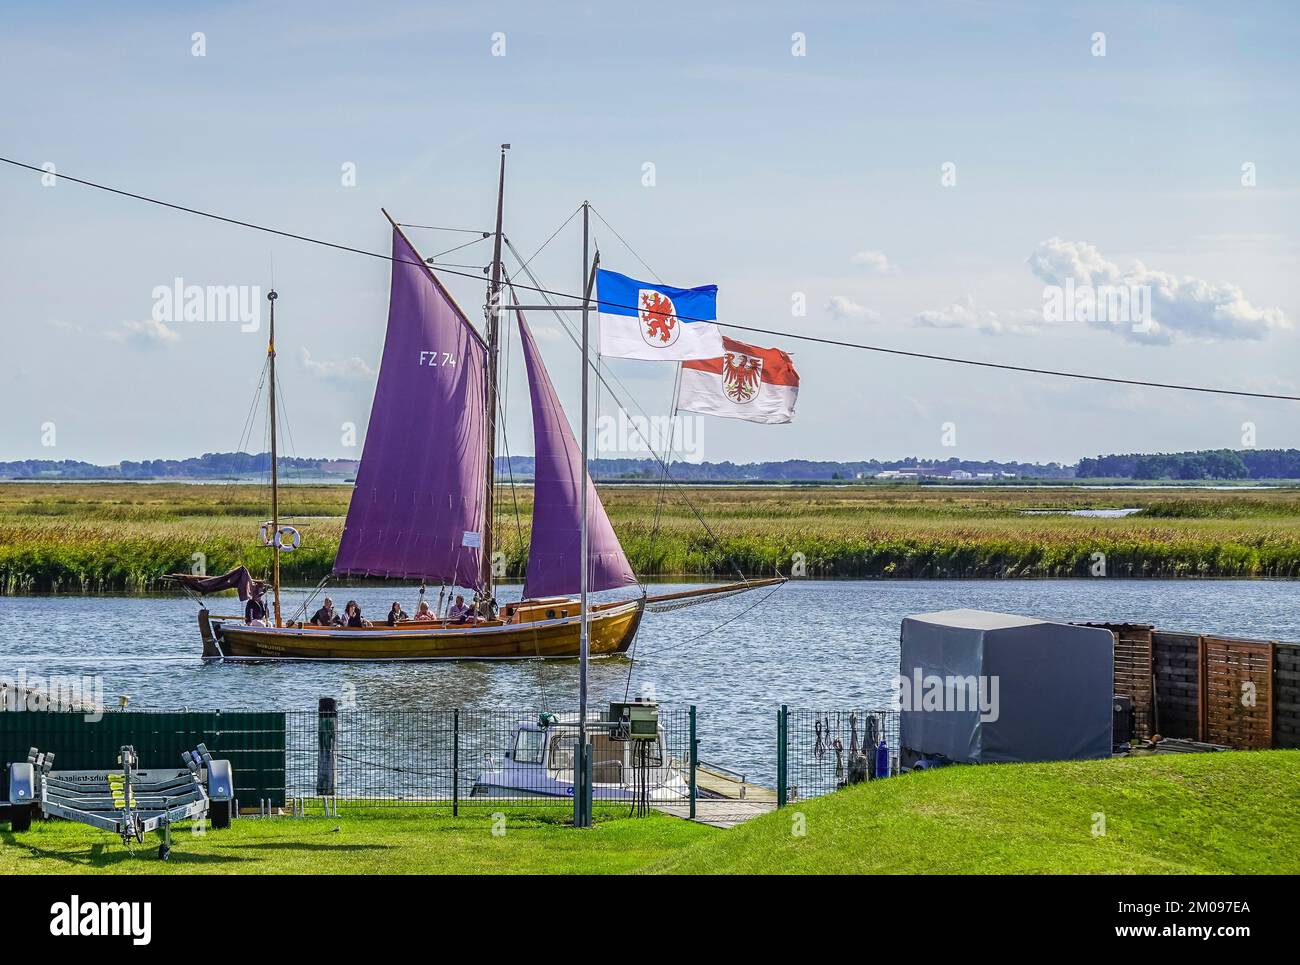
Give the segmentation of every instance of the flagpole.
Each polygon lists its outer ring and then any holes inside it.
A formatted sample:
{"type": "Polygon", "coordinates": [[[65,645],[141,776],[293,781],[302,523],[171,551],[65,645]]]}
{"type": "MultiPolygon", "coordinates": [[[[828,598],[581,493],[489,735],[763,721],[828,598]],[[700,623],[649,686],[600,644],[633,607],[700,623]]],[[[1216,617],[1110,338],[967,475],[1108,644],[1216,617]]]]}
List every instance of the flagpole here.
{"type": "Polygon", "coordinates": [[[591,805],[592,791],[592,751],[587,732],[589,637],[588,591],[589,583],[588,504],[589,469],[588,450],[588,388],[589,292],[588,270],[589,254],[589,204],[584,200],[583,209],[582,288],[584,295],[582,306],[581,357],[581,407],[580,426],[582,477],[580,508],[580,646],[579,660],[580,680],[579,709],[579,754],[575,756],[575,827],[590,827],[592,823],[591,805]]]}

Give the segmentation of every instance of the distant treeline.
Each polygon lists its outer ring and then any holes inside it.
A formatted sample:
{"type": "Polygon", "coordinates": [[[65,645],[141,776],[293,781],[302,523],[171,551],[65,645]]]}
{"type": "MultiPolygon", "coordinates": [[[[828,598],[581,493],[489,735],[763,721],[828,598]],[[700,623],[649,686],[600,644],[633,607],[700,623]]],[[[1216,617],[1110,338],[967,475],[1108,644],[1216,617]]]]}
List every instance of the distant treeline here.
{"type": "MultiPolygon", "coordinates": [[[[824,482],[870,480],[882,471],[920,468],[937,476],[947,476],[958,470],[974,475],[984,473],[1012,475],[1021,479],[1106,478],[1144,480],[1197,480],[1300,479],[1300,449],[1228,450],[1224,449],[1158,454],[1105,455],[1081,459],[1077,466],[1049,463],[1006,462],[957,459],[924,460],[913,457],[895,460],[837,461],[784,460],[753,463],[673,461],[671,477],[683,482],[824,482]]],[[[0,463],[0,478],[107,480],[195,479],[249,478],[263,475],[269,471],[269,453],[210,453],[183,460],[126,461],[110,467],[70,460],[29,460],[0,463]]],[[[350,479],[356,475],[357,460],[281,457],[278,466],[286,478],[350,479]]],[[[660,465],[651,458],[593,459],[591,472],[597,480],[656,480],[661,475],[660,465]]],[[[527,481],[533,477],[535,465],[532,456],[498,457],[497,477],[527,481]]]]}
{"type": "Polygon", "coordinates": [[[1074,474],[1082,478],[1119,478],[1148,480],[1257,479],[1300,479],[1300,449],[1269,449],[1233,450],[1221,449],[1158,454],[1133,453],[1081,459],[1074,474]]]}
{"type": "MultiPolygon", "coordinates": [[[[96,480],[209,479],[256,476],[268,472],[270,467],[270,453],[227,452],[223,453],[209,453],[181,460],[124,461],[114,466],[101,466],[74,460],[26,460],[0,463],[0,478],[34,479],[39,478],[96,480]]],[[[355,475],[356,460],[335,460],[280,456],[277,463],[282,472],[318,475],[355,475]]]]}
{"type": "MultiPolygon", "coordinates": [[[[694,463],[674,461],[671,466],[671,477],[683,481],[714,482],[745,481],[847,481],[872,478],[881,471],[920,468],[933,471],[937,475],[949,475],[956,469],[972,473],[1006,473],[1024,477],[1067,479],[1074,476],[1073,467],[1052,463],[999,462],[956,459],[928,460],[909,457],[900,460],[832,461],[788,460],[755,463],[709,462],[694,463]]],[[[592,475],[598,479],[658,479],[662,470],[654,459],[597,459],[592,462],[592,475]]],[[[515,475],[532,473],[532,458],[513,457],[515,475]]]]}

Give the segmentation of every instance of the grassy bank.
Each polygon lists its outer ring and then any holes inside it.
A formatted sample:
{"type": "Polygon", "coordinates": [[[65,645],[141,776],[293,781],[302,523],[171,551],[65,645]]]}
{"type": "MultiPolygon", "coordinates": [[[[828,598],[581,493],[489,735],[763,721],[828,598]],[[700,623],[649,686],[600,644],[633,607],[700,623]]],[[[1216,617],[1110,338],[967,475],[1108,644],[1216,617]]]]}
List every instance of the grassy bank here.
{"type": "Polygon", "coordinates": [[[0,875],[49,873],[102,874],[383,874],[630,873],[717,832],[664,815],[631,821],[624,810],[596,814],[597,824],[591,831],[576,832],[565,824],[571,820],[571,811],[517,808],[498,823],[491,808],[466,808],[458,818],[434,808],[343,809],[342,816],[236,820],[229,829],[193,836],[186,825],[173,833],[173,853],[166,863],[157,859],[158,835],[149,835],[132,855],[114,836],[65,821],[38,822],[19,835],[0,829],[0,875]]]}
{"type": "MultiPolygon", "coordinates": [[[[1096,553],[1105,553],[1108,576],[1300,577],[1300,491],[1214,491],[892,487],[841,488],[704,487],[665,491],[662,506],[653,487],[605,487],[601,494],[634,568],[644,576],[759,574],[790,570],[795,553],[802,554],[808,576],[929,578],[1088,576],[1096,553]],[[1024,514],[1030,510],[1107,509],[1139,506],[1143,512],[1123,519],[1024,514]]],[[[0,591],[154,589],[163,573],[191,569],[199,553],[212,574],[244,562],[257,572],[266,569],[268,553],[257,544],[257,528],[267,515],[266,488],[248,485],[0,484],[0,591]]],[[[283,492],[282,509],[303,533],[303,547],[283,558],[285,580],[310,583],[329,572],[351,489],[337,486],[293,486],[283,492]]],[[[527,549],[532,491],[499,494],[498,536],[510,576],[522,575],[527,549]]]]}
{"type": "Polygon", "coordinates": [[[863,785],[787,808],[724,832],[663,816],[629,820],[624,810],[599,812],[593,831],[574,831],[564,810],[514,809],[498,824],[491,808],[468,808],[457,819],[440,809],[343,809],[342,816],[236,821],[231,829],[195,837],[179,829],[170,862],[157,861],[154,836],[133,855],[110,835],[67,822],[39,822],[21,835],[0,830],[0,874],[53,873],[829,873],[1294,873],[1300,870],[1300,824],[1293,817],[1300,800],[1300,750],[1165,756],[1108,761],[950,768],[863,785]]]}
{"type": "Polygon", "coordinates": [[[683,873],[1119,873],[1222,874],[1295,873],[1300,870],[1300,824],[1293,817],[1300,800],[1300,750],[1163,756],[1107,761],[949,768],[863,785],[756,819],[726,834],[708,838],[653,865],[650,870],[683,873]],[[791,833],[802,820],[804,835],[791,833]]]}

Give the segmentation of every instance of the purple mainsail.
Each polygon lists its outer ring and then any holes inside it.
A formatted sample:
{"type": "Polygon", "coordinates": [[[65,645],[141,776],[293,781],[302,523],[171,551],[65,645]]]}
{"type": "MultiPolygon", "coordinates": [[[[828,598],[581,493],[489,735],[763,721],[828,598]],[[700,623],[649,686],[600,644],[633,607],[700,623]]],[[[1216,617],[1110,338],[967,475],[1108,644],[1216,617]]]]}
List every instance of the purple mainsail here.
{"type": "MultiPolygon", "coordinates": [[[[535,446],[535,479],[531,539],[523,598],[536,598],[578,593],[581,573],[580,502],[584,476],[580,452],[529,329],[521,313],[517,313],[530,388],[535,446]]],[[[589,589],[595,591],[638,584],[595,489],[587,479],[587,520],[589,555],[589,589]]]]}
{"type": "Polygon", "coordinates": [[[394,228],[389,314],[385,344],[361,462],[335,564],[334,574],[437,580],[473,589],[478,586],[486,484],[485,393],[486,349],[480,337],[398,228],[394,228]]]}

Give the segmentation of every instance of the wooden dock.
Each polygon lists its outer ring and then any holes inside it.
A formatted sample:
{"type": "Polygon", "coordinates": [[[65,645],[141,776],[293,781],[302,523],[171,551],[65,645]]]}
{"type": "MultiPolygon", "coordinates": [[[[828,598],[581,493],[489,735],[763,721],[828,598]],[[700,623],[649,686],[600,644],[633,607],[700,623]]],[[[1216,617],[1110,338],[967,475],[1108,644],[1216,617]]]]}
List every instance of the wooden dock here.
{"type": "Polygon", "coordinates": [[[748,781],[744,774],[701,762],[696,766],[696,781],[698,793],[694,819],[690,817],[690,802],[655,805],[656,809],[663,813],[720,828],[730,828],[758,816],[775,810],[777,806],[777,795],[775,790],[748,781]]]}

